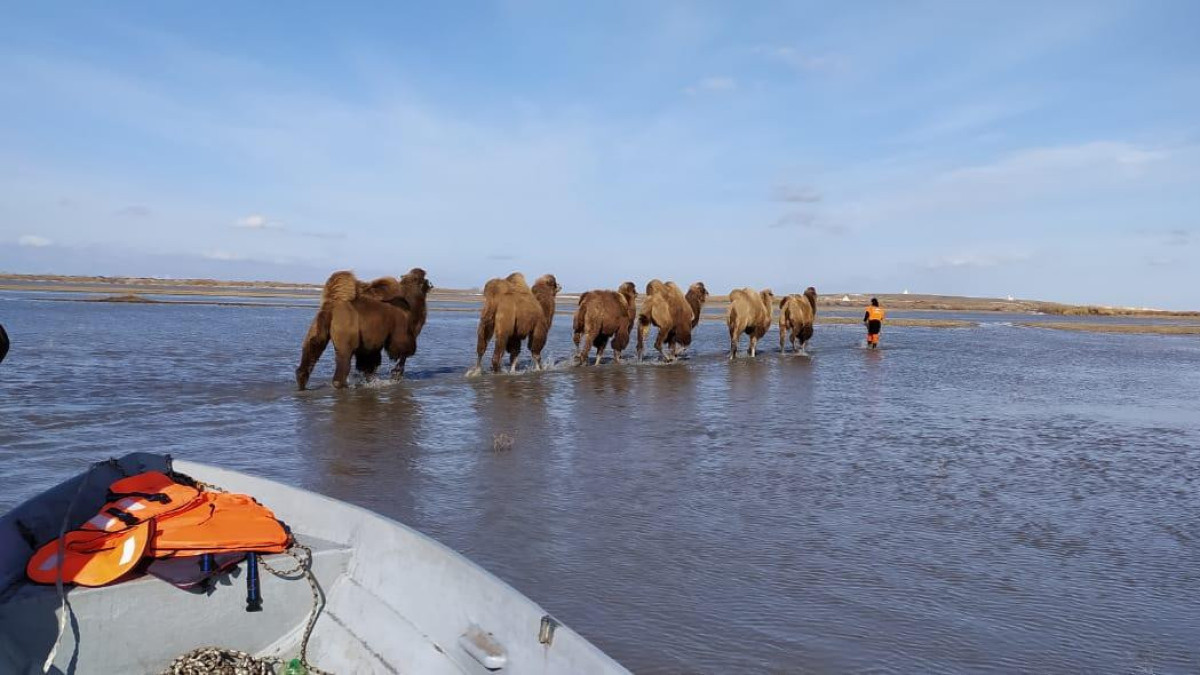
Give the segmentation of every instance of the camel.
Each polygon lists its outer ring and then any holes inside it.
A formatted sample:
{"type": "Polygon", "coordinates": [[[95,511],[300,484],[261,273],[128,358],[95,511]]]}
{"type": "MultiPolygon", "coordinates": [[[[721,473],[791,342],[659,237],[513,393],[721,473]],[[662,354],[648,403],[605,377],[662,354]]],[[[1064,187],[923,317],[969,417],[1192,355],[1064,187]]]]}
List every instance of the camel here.
{"type": "Polygon", "coordinates": [[[813,327],[817,312],[817,294],[815,288],[810,286],[803,294],[791,294],[787,296],[780,302],[779,331],[780,353],[785,352],[785,334],[793,350],[802,353],[807,353],[806,345],[813,335],[813,327]]]}
{"type": "Polygon", "coordinates": [[[634,283],[626,281],[616,291],[604,290],[592,290],[581,295],[573,323],[573,338],[579,363],[587,366],[589,352],[594,345],[597,349],[595,364],[599,365],[606,346],[611,339],[614,363],[620,364],[623,350],[628,346],[636,318],[636,304],[637,292],[634,283]]]}
{"type": "Polygon", "coordinates": [[[686,295],[686,299],[693,314],[691,326],[694,331],[700,320],[702,305],[707,301],[709,294],[703,282],[696,282],[691,285],[686,295]]]}
{"type": "Polygon", "coordinates": [[[467,375],[479,374],[482,370],[482,360],[490,340],[495,336],[495,345],[492,358],[492,372],[499,372],[503,354],[506,350],[510,357],[510,371],[515,372],[522,342],[526,338],[536,371],[542,368],[541,354],[554,318],[556,295],[561,289],[553,275],[547,274],[537,279],[531,289],[521,273],[515,272],[503,279],[491,279],[484,287],[484,301],[477,333],[477,362],[467,375]]]}
{"type": "Polygon", "coordinates": [[[9,350],[10,344],[9,338],[2,324],[0,326],[0,362],[2,362],[6,356],[9,350]]]}
{"type": "Polygon", "coordinates": [[[305,389],[314,367],[330,341],[334,343],[335,357],[334,388],[346,387],[352,357],[358,371],[371,378],[381,363],[384,349],[395,363],[391,372],[393,380],[402,377],[407,359],[416,352],[418,335],[425,319],[425,296],[432,287],[421,269],[415,268],[399,280],[386,277],[367,283],[359,281],[351,271],[339,271],[331,275],[325,284],[321,305],[304,339],[300,363],[295,372],[298,389],[305,389]]]}
{"type": "Polygon", "coordinates": [[[664,361],[670,362],[676,359],[681,349],[689,347],[692,337],[693,313],[684,295],[674,282],[665,282],[655,279],[648,283],[645,290],[646,296],[638,315],[638,337],[636,350],[638,361],[642,360],[645,340],[652,325],[659,328],[655,341],[655,347],[664,361]],[[669,354],[663,350],[664,343],[669,349],[669,354]]]}
{"type": "Polygon", "coordinates": [[[727,322],[730,338],[730,360],[736,357],[740,337],[743,333],[749,335],[748,353],[752,357],[756,356],[757,343],[771,327],[774,302],[774,293],[768,289],[756,293],[751,287],[732,290],[729,296],[730,305],[727,314],[727,322]]]}

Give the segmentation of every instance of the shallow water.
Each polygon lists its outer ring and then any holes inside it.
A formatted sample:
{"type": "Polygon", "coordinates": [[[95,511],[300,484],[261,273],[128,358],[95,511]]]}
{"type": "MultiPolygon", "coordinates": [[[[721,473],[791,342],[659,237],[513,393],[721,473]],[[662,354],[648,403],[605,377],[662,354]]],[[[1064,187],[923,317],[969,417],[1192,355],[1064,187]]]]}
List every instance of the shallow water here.
{"type": "Polygon", "coordinates": [[[378,382],[338,393],[329,387],[329,354],[313,376],[318,389],[298,394],[291,378],[311,308],[120,305],[43,301],[24,294],[0,294],[0,317],[14,343],[0,373],[0,509],[5,509],[104,457],[142,449],[264,473],[397,518],[468,554],[637,672],[1196,672],[1200,663],[1200,341],[1187,337],[1086,334],[1016,328],[995,319],[976,329],[885,328],[881,352],[863,351],[857,326],[818,326],[810,358],[778,355],[773,332],[758,359],[725,360],[721,325],[703,324],[691,358],[679,363],[569,368],[569,320],[558,316],[547,354],[559,364],[549,372],[463,378],[473,358],[474,316],[463,313],[432,313],[405,383],[378,382]],[[513,437],[511,450],[493,450],[498,433],[513,437]]]}

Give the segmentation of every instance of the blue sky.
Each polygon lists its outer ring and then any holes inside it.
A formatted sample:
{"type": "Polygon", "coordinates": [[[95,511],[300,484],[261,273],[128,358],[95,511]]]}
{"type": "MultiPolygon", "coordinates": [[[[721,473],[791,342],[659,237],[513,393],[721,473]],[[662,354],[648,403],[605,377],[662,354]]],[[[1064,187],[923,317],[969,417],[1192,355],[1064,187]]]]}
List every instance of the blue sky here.
{"type": "Polygon", "coordinates": [[[1138,306],[1200,309],[1200,40],[1200,2],[1147,2],[547,3],[532,2],[347,5],[340,3],[6,3],[0,27],[0,271],[315,280],[343,267],[371,275],[424,266],[439,287],[470,287],[513,270],[554,273],[569,290],[660,278],[705,282],[715,291],[748,285],[792,293],[812,284],[827,292],[915,292],[1024,297],[1138,306]]]}

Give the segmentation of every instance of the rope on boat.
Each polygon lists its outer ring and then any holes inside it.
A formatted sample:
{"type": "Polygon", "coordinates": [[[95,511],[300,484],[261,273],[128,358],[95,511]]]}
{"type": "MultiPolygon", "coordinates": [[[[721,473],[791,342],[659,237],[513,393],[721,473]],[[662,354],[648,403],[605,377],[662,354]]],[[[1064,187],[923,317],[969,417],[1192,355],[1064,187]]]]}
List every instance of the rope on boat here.
{"type": "Polygon", "coordinates": [[[55,583],[57,593],[61,604],[56,638],[43,664],[42,672],[47,673],[53,664],[66,629],[69,614],[73,614],[64,586],[63,577],[63,566],[62,562],[65,558],[65,537],[71,515],[80,496],[89,482],[93,472],[98,467],[109,463],[120,472],[126,474],[115,458],[109,459],[91,464],[84,475],[64,514],[59,532],[57,552],[58,560],[55,583]]]}
{"type": "MultiPolygon", "coordinates": [[[[179,656],[163,671],[161,675],[275,675],[275,666],[284,663],[283,659],[276,657],[256,657],[238,650],[216,647],[201,647],[179,656]]],[[[324,596],[311,569],[312,553],[311,548],[294,541],[286,553],[296,561],[295,567],[285,570],[275,568],[260,557],[260,563],[267,571],[282,579],[293,579],[298,574],[302,574],[308,582],[312,593],[313,607],[308,618],[300,645],[299,661],[307,673],[314,675],[332,675],[328,672],[317,667],[308,662],[307,649],[317,619],[325,604],[324,596]]]]}

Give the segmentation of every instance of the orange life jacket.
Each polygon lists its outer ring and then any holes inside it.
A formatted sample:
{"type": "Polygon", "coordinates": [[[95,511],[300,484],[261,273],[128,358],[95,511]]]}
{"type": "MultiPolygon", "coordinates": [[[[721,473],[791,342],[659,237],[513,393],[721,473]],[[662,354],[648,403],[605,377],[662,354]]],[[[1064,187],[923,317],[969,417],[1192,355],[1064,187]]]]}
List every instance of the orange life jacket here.
{"type": "Polygon", "coordinates": [[[161,472],[147,472],[116,481],[109,488],[109,500],[96,515],[78,529],[44,545],[31,556],[25,571],[37,583],[56,583],[61,566],[63,582],[87,586],[101,586],[116,580],[130,571],[144,558],[163,558],[211,553],[245,552],[278,553],[288,549],[292,537],[271,511],[246,495],[207,491],[177,482],[161,472]]]}
{"type": "Polygon", "coordinates": [[[866,308],[868,320],[875,321],[883,321],[885,316],[884,310],[880,307],[872,305],[866,308]]]}

